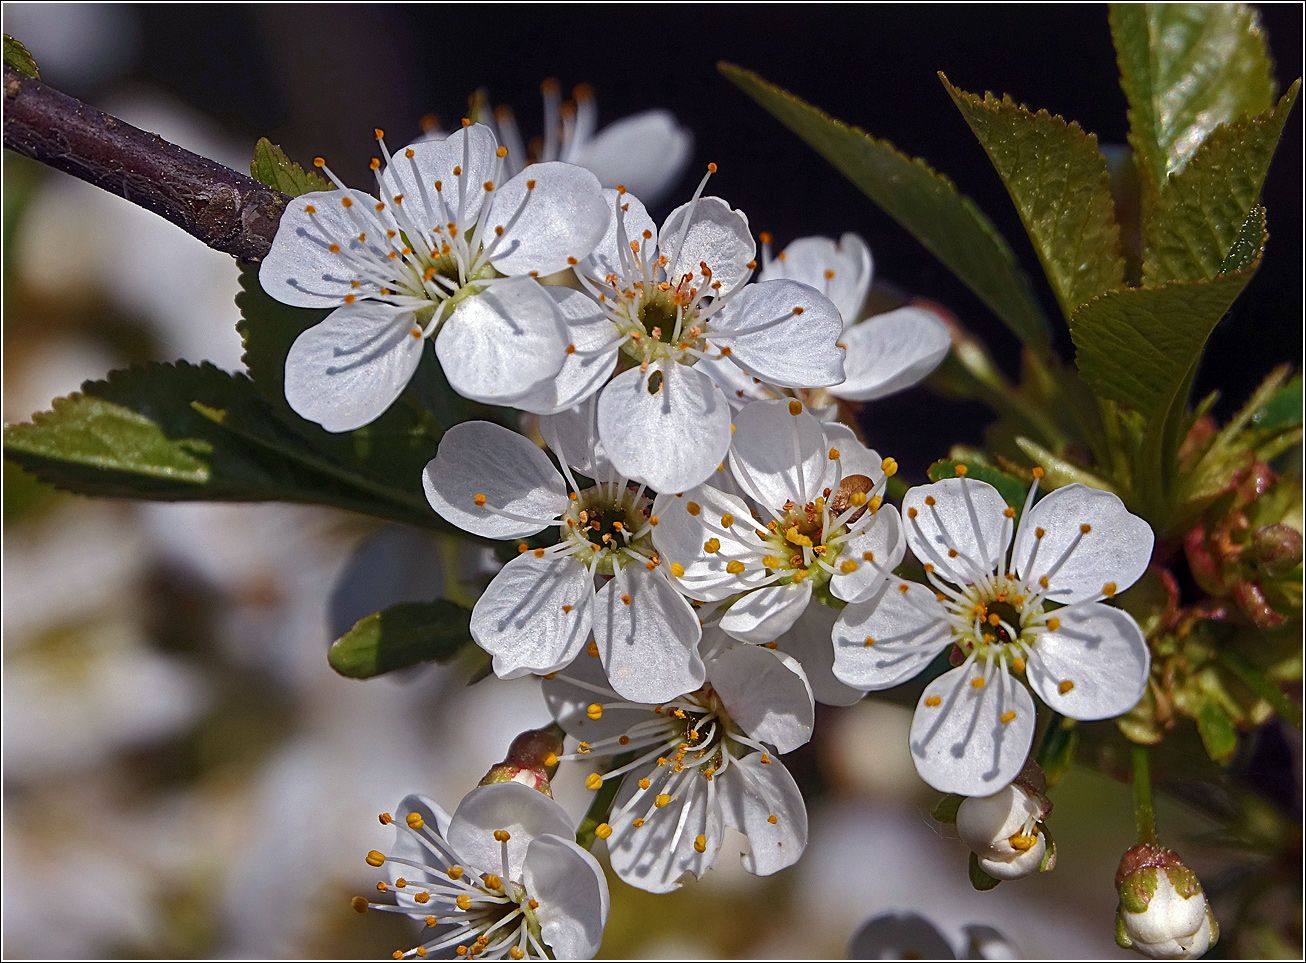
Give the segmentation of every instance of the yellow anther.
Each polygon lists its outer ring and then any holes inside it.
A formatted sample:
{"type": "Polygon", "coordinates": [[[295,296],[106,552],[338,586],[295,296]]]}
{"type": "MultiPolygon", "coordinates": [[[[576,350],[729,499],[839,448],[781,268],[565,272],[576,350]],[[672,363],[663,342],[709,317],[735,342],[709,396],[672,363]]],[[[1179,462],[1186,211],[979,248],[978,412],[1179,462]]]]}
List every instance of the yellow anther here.
{"type": "Polygon", "coordinates": [[[949,558],[954,558],[958,557],[959,553],[956,549],[949,549],[948,554],[949,558]]]}
{"type": "Polygon", "coordinates": [[[796,417],[802,412],[803,408],[802,403],[796,400],[791,400],[788,405],[788,409],[791,415],[796,417]]]}
{"type": "Polygon", "coordinates": [[[1092,530],[1092,526],[1088,523],[1084,523],[1080,525],[1080,532],[1083,534],[1088,534],[1092,530]]]}
{"type": "Polygon", "coordinates": [[[714,553],[720,550],[721,544],[717,538],[714,537],[707,540],[704,544],[704,551],[710,553],[714,553]]]}
{"type": "Polygon", "coordinates": [[[1006,518],[1011,519],[1015,517],[1015,509],[1011,507],[1007,507],[1003,513],[1006,518]]]}
{"type": "Polygon", "coordinates": [[[931,707],[936,707],[940,705],[942,701],[940,697],[936,695],[931,695],[925,699],[925,705],[931,707]]]}
{"type": "Polygon", "coordinates": [[[465,869],[460,866],[453,866],[448,869],[447,874],[451,879],[457,881],[465,874],[465,869]]]}
{"type": "Polygon", "coordinates": [[[471,902],[471,897],[465,893],[457,897],[455,901],[457,906],[461,910],[466,911],[470,908],[471,902]]]}
{"type": "Polygon", "coordinates": [[[727,563],[726,569],[729,574],[736,575],[742,574],[745,570],[745,564],[741,561],[737,560],[733,560],[727,563]]]}
{"type": "Polygon", "coordinates": [[[602,718],[603,712],[603,705],[596,703],[592,703],[587,708],[587,715],[591,720],[596,721],[602,718]]]}
{"type": "Polygon", "coordinates": [[[559,764],[559,760],[556,754],[551,751],[544,756],[543,762],[546,768],[551,768],[559,764]]]}
{"type": "Polygon", "coordinates": [[[856,507],[860,507],[866,504],[868,500],[866,494],[860,491],[858,492],[854,492],[850,498],[851,504],[856,507]]]}
{"type": "Polygon", "coordinates": [[[539,908],[539,903],[536,899],[532,898],[528,900],[528,904],[529,908],[533,910],[539,908]]]}
{"type": "Polygon", "coordinates": [[[628,594],[624,594],[620,597],[623,604],[628,606],[632,604],[632,597],[628,594]]]}
{"type": "Polygon", "coordinates": [[[849,574],[857,570],[858,566],[857,562],[851,559],[849,559],[840,564],[840,571],[845,574],[849,574]]]}
{"type": "Polygon", "coordinates": [[[988,615],[987,620],[988,624],[992,626],[997,626],[1001,621],[1001,617],[996,613],[992,613],[988,615]]]}
{"type": "Polygon", "coordinates": [[[881,469],[886,476],[893,476],[898,470],[898,462],[892,457],[887,457],[882,462],[881,469]]]}
{"type": "Polygon", "coordinates": [[[498,842],[503,843],[509,841],[511,837],[509,832],[505,830],[497,830],[493,832],[494,839],[498,842]]]}
{"type": "Polygon", "coordinates": [[[642,828],[646,821],[642,818],[635,818],[632,822],[633,828],[637,829],[642,828]]]}
{"type": "Polygon", "coordinates": [[[391,813],[380,813],[378,818],[381,825],[389,825],[393,820],[391,813]]]}
{"type": "Polygon", "coordinates": [[[321,168],[325,166],[325,162],[324,158],[320,157],[315,157],[313,161],[315,167],[321,168]]]}
{"type": "Polygon", "coordinates": [[[1044,589],[1047,589],[1049,586],[1049,581],[1047,576],[1041,576],[1038,581],[1040,586],[1044,589]]]}
{"type": "Polygon", "coordinates": [[[438,922],[436,916],[426,916],[424,922],[427,927],[434,927],[438,922]]]}
{"type": "Polygon", "coordinates": [[[377,851],[370,851],[365,858],[366,863],[373,867],[380,867],[385,861],[385,855],[377,851]]]}
{"type": "Polygon", "coordinates": [[[598,658],[600,654],[598,645],[596,641],[592,641],[587,644],[586,652],[591,657],[598,658]]]}
{"type": "Polygon", "coordinates": [[[876,644],[876,640],[872,636],[867,636],[864,641],[864,647],[871,647],[876,644]]]}
{"type": "Polygon", "coordinates": [[[581,753],[588,753],[591,751],[591,747],[589,743],[582,740],[578,745],[578,751],[581,753]]]}
{"type": "Polygon", "coordinates": [[[361,914],[366,913],[369,907],[366,899],[360,896],[356,896],[351,901],[351,906],[356,912],[361,914]]]}
{"type": "Polygon", "coordinates": [[[421,829],[424,825],[423,817],[419,813],[413,812],[406,815],[405,820],[408,826],[413,829],[421,829]]]}
{"type": "Polygon", "coordinates": [[[515,945],[510,948],[509,953],[510,957],[514,960],[521,960],[525,958],[525,952],[519,945],[515,945]]]}
{"type": "Polygon", "coordinates": [[[1037,843],[1037,835],[1024,835],[1017,833],[1009,837],[1008,841],[1013,849],[1023,852],[1032,849],[1037,843]]]}
{"type": "Polygon", "coordinates": [[[655,527],[659,524],[660,518],[656,515],[651,515],[648,520],[650,526],[655,527]]]}
{"type": "Polygon", "coordinates": [[[503,146],[499,146],[496,151],[496,156],[502,158],[507,156],[508,152],[507,148],[503,146]]]}
{"type": "Polygon", "coordinates": [[[502,880],[498,875],[486,873],[482,878],[487,889],[496,890],[502,888],[502,880]]]}
{"type": "Polygon", "coordinates": [[[873,563],[875,558],[874,553],[870,551],[865,551],[862,556],[863,560],[869,563],[873,563]]]}
{"type": "Polygon", "coordinates": [[[1109,582],[1104,585],[1102,590],[1104,595],[1111,598],[1117,591],[1117,587],[1115,583],[1111,583],[1109,582]]]}
{"type": "Polygon", "coordinates": [[[535,558],[539,559],[544,557],[545,553],[545,549],[541,547],[535,549],[533,553],[535,558]]]}
{"type": "Polygon", "coordinates": [[[1015,656],[1012,661],[1012,668],[1019,673],[1024,672],[1026,667],[1026,662],[1024,658],[1019,656],[1015,656]]]}
{"type": "Polygon", "coordinates": [[[1043,478],[1045,474],[1044,468],[1035,466],[1032,470],[1032,474],[1034,478],[1039,479],[1043,478]]]}
{"type": "Polygon", "coordinates": [[[898,589],[902,594],[906,594],[909,590],[909,586],[906,582],[899,584],[898,589]]]}
{"type": "Polygon", "coordinates": [[[836,460],[840,457],[840,453],[837,448],[831,447],[828,452],[828,456],[829,460],[836,460]]]}
{"type": "Polygon", "coordinates": [[[479,493],[474,496],[474,502],[478,507],[486,505],[487,500],[485,495],[479,493]]]}
{"type": "Polygon", "coordinates": [[[612,835],[613,829],[608,823],[604,822],[599,824],[595,829],[595,836],[601,839],[607,839],[612,835]]]}
{"type": "Polygon", "coordinates": [[[402,960],[404,957],[403,951],[395,950],[392,954],[392,958],[396,960],[402,960]]]}
{"type": "Polygon", "coordinates": [[[1058,630],[1060,626],[1060,622],[1058,618],[1052,617],[1047,620],[1047,626],[1048,630],[1054,632],[1058,630]]]}
{"type": "Polygon", "coordinates": [[[967,475],[968,469],[966,465],[962,464],[958,464],[953,467],[956,477],[963,477],[967,475]]]}
{"type": "Polygon", "coordinates": [[[690,501],[686,505],[686,509],[688,513],[694,516],[698,516],[702,508],[696,502],[690,501]]]}
{"type": "Polygon", "coordinates": [[[426,892],[416,894],[413,898],[416,903],[423,904],[429,902],[430,898],[430,894],[426,892]]]}
{"type": "Polygon", "coordinates": [[[730,513],[724,513],[721,518],[721,524],[723,528],[728,528],[734,523],[734,516],[730,513]]]}
{"type": "Polygon", "coordinates": [[[569,614],[574,607],[568,604],[561,607],[564,614],[569,614]]]}
{"type": "Polygon", "coordinates": [[[655,799],[655,808],[665,808],[671,801],[670,795],[663,793],[665,794],[659,794],[655,799]]]}
{"type": "Polygon", "coordinates": [[[586,788],[592,791],[595,791],[602,787],[603,781],[602,776],[597,773],[591,773],[586,779],[586,788]]]}
{"type": "Polygon", "coordinates": [[[407,886],[407,881],[404,877],[400,877],[396,879],[395,884],[397,888],[402,889],[407,886]]]}
{"type": "Polygon", "coordinates": [[[914,519],[917,517],[918,513],[917,509],[914,507],[908,507],[908,515],[909,519],[914,519]]]}
{"type": "Polygon", "coordinates": [[[684,576],[684,568],[678,563],[671,563],[671,570],[673,575],[679,578],[684,576]]]}
{"type": "Polygon", "coordinates": [[[800,306],[795,306],[792,311],[793,315],[798,316],[804,313],[804,309],[800,306]]]}
{"type": "Polygon", "coordinates": [[[389,888],[386,883],[382,881],[377,883],[376,887],[379,893],[384,893],[388,892],[389,888]]]}
{"type": "Polygon", "coordinates": [[[933,507],[936,503],[936,499],[932,496],[926,496],[924,502],[927,507],[933,507]]]}
{"type": "Polygon", "coordinates": [[[705,853],[706,847],[706,837],[700,834],[696,838],[694,844],[694,849],[700,854],[705,853]]]}
{"type": "Polygon", "coordinates": [[[976,690],[981,689],[985,686],[985,679],[982,677],[973,678],[970,683],[971,687],[976,690]]]}
{"type": "Polygon", "coordinates": [[[1014,710],[1009,710],[1001,714],[999,718],[1004,725],[1009,723],[1015,719],[1017,714],[1014,710]]]}
{"type": "Polygon", "coordinates": [[[781,564],[781,560],[779,557],[772,555],[767,555],[762,559],[764,567],[771,569],[778,568],[781,564]]]}
{"type": "Polygon", "coordinates": [[[341,249],[339,245],[335,243],[331,243],[328,247],[328,250],[332,253],[338,253],[341,249]]]}
{"type": "Polygon", "coordinates": [[[1074,684],[1071,680],[1067,679],[1061,681],[1058,685],[1058,690],[1060,694],[1064,695],[1070,692],[1074,688],[1074,684]]]}
{"type": "Polygon", "coordinates": [[[353,203],[352,199],[348,197],[343,197],[341,201],[342,206],[346,208],[352,207],[353,203]]]}

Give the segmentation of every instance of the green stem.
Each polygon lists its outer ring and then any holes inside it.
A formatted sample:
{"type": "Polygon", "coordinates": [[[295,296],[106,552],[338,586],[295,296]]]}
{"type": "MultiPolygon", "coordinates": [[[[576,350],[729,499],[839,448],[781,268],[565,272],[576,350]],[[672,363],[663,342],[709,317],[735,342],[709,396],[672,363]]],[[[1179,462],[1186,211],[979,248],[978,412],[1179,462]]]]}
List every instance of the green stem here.
{"type": "MultiPolygon", "coordinates": [[[[595,841],[597,828],[606,821],[613,802],[625,777],[624,775],[605,781],[597,791],[577,830],[577,844],[587,850],[591,849],[595,841]]],[[[627,752],[612,759],[612,769],[618,769],[635,759],[635,753],[627,752]]]]}
{"type": "Polygon", "coordinates": [[[1133,770],[1133,790],[1136,824],[1139,843],[1155,845],[1158,843],[1155,827],[1155,819],[1152,803],[1152,790],[1148,747],[1134,743],[1131,747],[1133,770]]]}

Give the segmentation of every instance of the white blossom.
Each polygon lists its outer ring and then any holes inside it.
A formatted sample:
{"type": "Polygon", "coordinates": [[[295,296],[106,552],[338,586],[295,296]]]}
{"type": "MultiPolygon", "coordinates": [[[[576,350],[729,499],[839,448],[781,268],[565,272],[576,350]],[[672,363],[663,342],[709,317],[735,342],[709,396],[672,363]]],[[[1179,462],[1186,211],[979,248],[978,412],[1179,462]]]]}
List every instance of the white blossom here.
{"type": "Polygon", "coordinates": [[[962,663],[928,684],[918,703],[911,732],[911,750],[922,779],[941,791],[970,796],[990,796],[1019,773],[1030,746],[1035,724],[1033,699],[1011,673],[1022,674],[1044,702],[1062,715],[1081,720],[1108,719],[1131,709],[1144,693],[1151,658],[1141,630],[1130,614],[1101,602],[1132,584],[1146,570],[1154,538],[1147,523],[1128,512],[1117,495],[1075,484],[1058,489],[1034,504],[1037,482],[1031,487],[1013,544],[1014,513],[994,487],[962,476],[911,489],[904,498],[906,538],[913,553],[924,564],[930,586],[891,578],[869,599],[847,606],[834,627],[835,675],[847,684],[870,691],[892,687],[918,674],[944,649],[956,644],[962,663]]]}
{"type": "Polygon", "coordinates": [[[956,825],[961,840],[977,856],[980,869],[995,879],[1008,880],[1021,878],[1039,870],[1047,850],[1047,838],[1040,825],[1047,811],[1046,801],[1016,781],[989,796],[965,798],[958,808],[956,825]]]}
{"type": "Polygon", "coordinates": [[[1198,878],[1170,851],[1155,845],[1141,844],[1128,850],[1122,859],[1116,882],[1120,897],[1116,923],[1116,942],[1123,948],[1132,949],[1148,957],[1162,959],[1194,959],[1200,957],[1218,940],[1219,930],[1198,878]]]}

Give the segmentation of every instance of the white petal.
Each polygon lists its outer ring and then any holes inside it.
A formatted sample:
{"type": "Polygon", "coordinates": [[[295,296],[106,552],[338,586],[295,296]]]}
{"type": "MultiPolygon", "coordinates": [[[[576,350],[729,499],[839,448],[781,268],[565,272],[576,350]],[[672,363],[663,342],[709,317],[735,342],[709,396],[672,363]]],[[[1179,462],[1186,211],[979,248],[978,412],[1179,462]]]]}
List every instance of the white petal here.
{"type": "Polygon", "coordinates": [[[746,503],[739,498],[703,484],[680,494],[662,494],[654,501],[653,514],[659,520],[652,533],[654,543],[674,584],[691,598],[701,601],[716,601],[757,586],[768,577],[760,561],[766,548],[756,533],[755,522],[746,503]],[[741,561],[747,566],[744,572],[735,575],[726,570],[730,561],[741,561]],[[717,552],[707,552],[705,543],[714,538],[720,543],[717,552]],[[677,575],[669,569],[673,563],[681,566],[683,574],[677,575]],[[723,519],[731,522],[728,527],[722,524],[723,519]]]}
{"type": "Polygon", "coordinates": [[[412,335],[414,314],[374,301],[361,301],[335,309],[325,320],[299,334],[286,357],[285,384],[287,402],[298,414],[332,432],[350,431],[368,424],[385,412],[404,390],[418,366],[425,341],[412,335]]]}
{"type": "Polygon", "coordinates": [[[1130,513],[1115,494],[1075,483],[1056,490],[1043,497],[1023,516],[1012,557],[1016,572],[1032,585],[1043,575],[1049,578],[1047,594],[1052,600],[1066,604],[1101,597],[1104,585],[1112,583],[1122,592],[1143,574],[1150,560],[1154,537],[1146,521],[1130,513]],[[1043,539],[1036,538],[1039,527],[1045,531],[1043,539]],[[1059,560],[1074,545],[1064,562],[1059,560]],[[1081,530],[1085,524],[1091,529],[1086,533],[1081,530]]]}
{"type": "Polygon", "coordinates": [[[596,480],[616,480],[617,473],[608,460],[598,435],[596,410],[597,396],[592,395],[574,407],[539,417],[539,429],[542,437],[557,456],[573,468],[596,480]]]}
{"type": "Polygon", "coordinates": [[[441,141],[420,141],[393,155],[393,161],[381,174],[389,196],[381,199],[389,205],[393,205],[395,195],[403,194],[402,211],[422,230],[455,222],[460,233],[474,226],[485,198],[484,183],[495,179],[498,166],[496,137],[485,125],[475,124],[456,131],[441,141]],[[406,157],[406,150],[413,150],[413,158],[406,157]],[[438,180],[442,188],[437,192],[434,185],[438,180]],[[462,173],[454,174],[455,167],[462,173]]]}
{"type": "Polygon", "coordinates": [[[700,688],[706,672],[697,650],[702,628],[692,608],[659,571],[650,571],[637,561],[624,567],[619,578],[611,579],[597,594],[593,631],[611,687],[621,696],[633,702],[650,703],[663,702],[700,688]]]}
{"type": "Polygon", "coordinates": [[[735,432],[729,458],[731,471],[745,493],[773,511],[779,510],[788,500],[802,506],[822,494],[829,469],[828,450],[821,424],[804,409],[794,416],[789,407],[799,403],[783,399],[753,402],[738,413],[735,420],[735,432]]]}
{"type": "Polygon", "coordinates": [[[668,772],[668,768],[649,765],[628,773],[617,795],[612,818],[613,835],[607,840],[611,867],[625,883],[653,893],[667,893],[679,888],[683,877],[688,874],[701,878],[714,861],[722,840],[722,815],[720,806],[708,806],[708,781],[696,770],[679,777],[668,772]],[[654,807],[655,796],[663,792],[672,797],[671,803],[661,808],[654,807]],[[704,836],[704,852],[697,852],[694,844],[698,835],[704,836]],[[643,777],[652,780],[649,790],[640,790],[638,783],[643,777]],[[642,827],[635,828],[632,821],[638,817],[646,820],[642,827]]]}
{"type": "Polygon", "coordinates": [[[491,582],[474,607],[470,627],[472,636],[482,648],[494,655],[494,672],[501,678],[512,678],[533,672],[546,673],[567,666],[581,650],[590,635],[593,595],[592,577],[585,567],[573,558],[552,554],[539,558],[527,551],[508,563],[491,582]]]}
{"type": "Polygon", "coordinates": [[[919,774],[929,785],[942,792],[970,796],[989,796],[1016,777],[1025,762],[1032,740],[1035,724],[1034,702],[1022,684],[1009,678],[1001,668],[992,669],[985,685],[977,689],[970,683],[983,676],[985,666],[977,662],[947,672],[929,684],[918,702],[910,732],[910,749],[919,774]],[[930,705],[932,699],[940,700],[937,705],[930,705]]]}
{"type": "Polygon", "coordinates": [[[806,808],[794,779],[777,759],[762,763],[762,753],[751,753],[739,759],[718,776],[718,791],[725,824],[748,836],[750,850],[740,855],[743,866],[748,872],[761,876],[769,875],[796,863],[805,848],[808,830],[806,808]]]}
{"type": "Polygon", "coordinates": [[[1071,718],[1082,720],[1108,719],[1129,711],[1137,704],[1146,689],[1150,668],[1150,653],[1141,629],[1131,615],[1122,610],[1099,603],[1083,603],[1058,610],[1053,614],[1059,623],[1058,630],[1041,635],[1027,661],[1027,678],[1037,694],[1053,709],[1071,718]],[[1067,681],[1074,685],[1064,694],[1061,689],[1067,681]]]}
{"type": "Polygon", "coordinates": [[[539,904],[535,912],[540,924],[543,939],[558,960],[581,960],[593,958],[600,946],[609,911],[609,897],[606,879],[596,859],[572,840],[546,834],[532,841],[525,857],[522,882],[526,890],[539,904]]]}
{"type": "Polygon", "coordinates": [[[951,347],[951,340],[946,327],[933,312],[910,306],[869,318],[845,331],[841,340],[847,351],[844,363],[846,378],[844,382],[831,388],[830,394],[849,400],[867,401],[886,396],[910,387],[932,372],[942,361],[951,347]]]}
{"type": "Polygon", "coordinates": [[[836,622],[832,634],[834,653],[834,673],[837,679],[858,689],[870,691],[891,688],[917,675],[950,643],[952,635],[945,611],[927,586],[892,578],[868,601],[846,605],[836,622]]]}
{"type": "Polygon", "coordinates": [[[832,630],[840,613],[827,605],[817,604],[808,606],[789,631],[777,640],[779,651],[796,658],[802,667],[817,702],[828,705],[852,705],[864,697],[864,691],[848,686],[834,676],[834,648],[832,642],[832,630]]]}
{"type": "Polygon", "coordinates": [[[770,744],[782,755],[810,741],[814,720],[814,701],[810,686],[798,663],[793,659],[762,646],[744,644],[731,647],[709,664],[709,680],[733,720],[752,738],[770,744]]]}
{"type": "Polygon", "coordinates": [[[628,192],[656,205],[679,178],[690,158],[693,145],[692,132],[678,125],[673,115],[664,110],[650,110],[618,120],[602,130],[583,146],[571,160],[593,172],[605,187],[625,186],[628,192]]]}
{"type": "Polygon", "coordinates": [[[896,509],[891,506],[882,506],[874,515],[868,512],[857,521],[861,526],[854,535],[840,546],[839,555],[832,563],[839,571],[831,577],[830,586],[832,594],[845,601],[854,602],[867,598],[905,558],[906,544],[900,518],[896,509]],[[844,561],[853,561],[858,567],[847,574],[842,569],[844,561]]]}
{"type": "Polygon", "coordinates": [[[489,404],[509,404],[557,376],[566,358],[567,330],[554,299],[531,277],[496,282],[492,287],[459,303],[436,337],[436,353],[452,388],[464,397],[489,404]]]}
{"type": "Polygon", "coordinates": [[[588,276],[601,284],[606,283],[607,276],[630,277],[637,273],[633,253],[630,248],[630,241],[638,241],[647,261],[656,250],[657,236],[656,225],[637,196],[630,193],[622,194],[613,189],[604,189],[603,194],[605,204],[611,215],[605,233],[591,254],[581,262],[579,268],[588,276]],[[643,235],[646,231],[651,235],[647,238],[643,235]]]}
{"type": "Polygon", "coordinates": [[[774,399],[778,393],[759,381],[727,357],[703,359],[695,365],[696,369],[708,375],[721,390],[732,406],[737,409],[755,400],[774,399]]]}
{"type": "Polygon", "coordinates": [[[864,240],[856,234],[846,232],[837,244],[831,239],[817,236],[800,238],[790,243],[780,256],[770,261],[759,274],[759,281],[786,278],[806,284],[818,290],[835,304],[846,326],[851,326],[860,316],[861,309],[871,285],[872,271],[871,253],[864,240]]]}
{"type": "Polygon", "coordinates": [[[628,709],[606,708],[598,720],[590,718],[587,708],[596,703],[614,703],[622,700],[610,687],[600,659],[587,653],[579,657],[563,670],[541,681],[542,694],[552,716],[569,735],[594,743],[602,739],[618,737],[636,724],[653,719],[652,706],[628,709]]]}
{"type": "Polygon", "coordinates": [[[731,444],[730,409],[720,391],[706,375],[674,362],[658,362],[644,372],[635,367],[617,376],[601,391],[598,404],[598,427],[605,449],[614,466],[626,477],[641,481],[660,492],[680,492],[706,480],[723,461],[731,444]]]}
{"type": "Polygon", "coordinates": [[[828,445],[839,451],[840,479],[856,474],[864,475],[877,485],[883,477],[883,458],[860,442],[853,431],[845,425],[835,422],[822,422],[828,445]]]}
{"type": "Polygon", "coordinates": [[[563,270],[589,255],[604,236],[611,214],[596,176],[583,168],[558,162],[546,162],[531,165],[494,192],[487,226],[504,228],[503,235],[486,243],[491,263],[499,272],[512,276],[535,272],[543,276],[563,270]]]}
{"type": "Polygon", "coordinates": [[[854,936],[848,947],[848,958],[858,960],[926,959],[943,960],[957,960],[956,952],[934,923],[925,917],[912,912],[882,914],[867,921],[854,936]]]}
{"type": "Polygon", "coordinates": [[[540,414],[551,414],[574,407],[598,391],[613,373],[619,348],[617,327],[609,320],[597,302],[582,292],[558,286],[543,286],[545,290],[555,301],[565,324],[568,340],[563,366],[557,376],[514,403],[514,407],[540,414]]]}
{"type": "MultiPolygon", "coordinates": [[[[447,833],[451,818],[445,810],[428,797],[411,793],[403,799],[397,808],[393,824],[396,831],[396,838],[389,855],[429,865],[432,861],[430,852],[406,826],[406,817],[412,813],[417,813],[431,831],[442,837],[447,833]]],[[[432,874],[407,866],[396,870],[394,864],[387,864],[395,876],[402,876],[411,880],[429,881],[435,878],[432,874]]]]}
{"type": "Polygon", "coordinates": [[[844,349],[838,344],[842,330],[842,321],[833,303],[813,288],[795,281],[773,280],[749,285],[732,298],[719,314],[709,322],[708,336],[713,345],[732,349],[730,358],[746,371],[768,383],[782,386],[807,388],[836,385],[844,380],[844,349]]]}
{"type": "Polygon", "coordinates": [[[994,571],[1002,561],[1011,536],[1011,523],[1004,513],[1008,506],[996,489],[985,483],[965,478],[952,478],[910,489],[903,499],[904,523],[908,545],[921,564],[933,564],[940,576],[960,586],[965,586],[994,571]]]}
{"type": "Polygon", "coordinates": [[[748,277],[752,270],[747,264],[753,260],[756,248],[745,215],[717,197],[704,197],[679,207],[668,216],[659,234],[659,253],[669,259],[665,274],[674,286],[684,274],[690,274],[702,283],[701,264],[705,262],[712,273],[712,280],[722,282],[722,291],[728,292],[748,277]],[[684,228],[688,218],[688,232],[684,228]]]}
{"type": "Polygon", "coordinates": [[[545,453],[523,436],[493,423],[480,421],[457,424],[442,436],[436,457],[429,462],[423,473],[423,482],[429,503],[443,518],[466,531],[492,538],[518,538],[538,533],[558,519],[569,503],[564,481],[545,453]]]}
{"type": "Polygon", "coordinates": [[[797,583],[775,584],[749,592],[727,609],[718,623],[719,628],[732,637],[746,642],[763,643],[773,641],[789,629],[805,610],[811,598],[812,588],[809,580],[805,579],[797,583]]]}
{"type": "Polygon", "coordinates": [[[351,211],[372,200],[363,192],[336,190],[325,192],[313,192],[291,199],[282,215],[271,249],[259,267],[259,284],[268,295],[283,303],[306,308],[324,308],[342,305],[346,295],[372,289],[376,285],[355,289],[350,282],[360,277],[346,254],[373,260],[384,259],[384,251],[372,258],[367,255],[368,246],[356,238],[366,230],[360,227],[351,211]],[[340,202],[349,197],[355,207],[347,209],[340,202]],[[328,249],[334,243],[345,250],[334,253],[328,249]],[[312,215],[305,212],[308,207],[315,209],[312,215]]]}
{"type": "Polygon", "coordinates": [[[465,796],[453,815],[446,838],[458,856],[477,872],[502,873],[502,844],[493,837],[497,830],[507,831],[511,837],[508,843],[508,878],[514,881],[521,880],[522,865],[531,841],[545,834],[575,838],[575,829],[570,817],[558,803],[537,790],[515,781],[478,787],[465,796]]]}

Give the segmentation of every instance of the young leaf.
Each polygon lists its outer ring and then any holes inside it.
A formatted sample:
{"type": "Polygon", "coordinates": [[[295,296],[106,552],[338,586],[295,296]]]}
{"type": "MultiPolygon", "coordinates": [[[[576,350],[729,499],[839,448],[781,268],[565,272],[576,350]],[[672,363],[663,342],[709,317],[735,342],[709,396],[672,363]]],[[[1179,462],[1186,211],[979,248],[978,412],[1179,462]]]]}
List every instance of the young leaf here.
{"type": "Polygon", "coordinates": [[[39,70],[31,55],[23,44],[8,34],[3,34],[3,55],[4,63],[22,74],[36,79],[40,78],[39,70]]]}
{"type": "Polygon", "coordinates": [[[1130,138],[1146,184],[1156,191],[1168,175],[1182,169],[1203,141],[1220,125],[1265,112],[1273,105],[1274,86],[1269,55],[1256,11],[1239,3],[1111,4],[1110,21],[1123,87],[1129,104],[1130,138]]]}
{"type": "Polygon", "coordinates": [[[1201,704],[1195,719],[1200,737],[1209,757],[1215,762],[1224,763],[1229,761],[1237,751],[1237,734],[1232,721],[1224,709],[1213,699],[1208,699],[1201,704]]]}
{"type": "Polygon", "coordinates": [[[1067,320],[1077,306],[1097,295],[1124,286],[1124,264],[1105,159],[1098,149],[1096,136],[1043,110],[1035,114],[1006,97],[999,100],[987,92],[983,98],[957,89],[940,71],[940,79],[989,156],[1015,204],[1067,320]]]}
{"type": "Polygon", "coordinates": [[[1276,391],[1263,406],[1252,415],[1250,420],[1252,425],[1257,431],[1269,433],[1301,426],[1303,419],[1303,380],[1301,375],[1297,375],[1276,391]]]}
{"type": "Polygon", "coordinates": [[[329,665],[340,674],[351,678],[365,679],[425,662],[444,662],[454,657],[470,641],[470,611],[446,599],[438,599],[431,603],[415,602],[401,603],[363,618],[347,633],[331,645],[328,654],[329,665]]]}
{"type": "Polygon", "coordinates": [[[1023,508],[1027,487],[1022,481],[998,469],[971,459],[946,458],[935,462],[927,470],[927,475],[932,483],[964,474],[968,477],[991,485],[998,490],[1004,501],[1019,513],[1023,508]],[[962,472],[957,471],[958,467],[963,468],[962,472]]]}
{"type": "Polygon", "coordinates": [[[1167,178],[1160,187],[1155,213],[1145,225],[1143,283],[1150,285],[1170,280],[1202,280],[1220,273],[1247,218],[1247,212],[1255,206],[1285,122],[1301,87],[1298,79],[1272,110],[1216,128],[1181,170],[1167,178]]]}
{"type": "Polygon", "coordinates": [[[280,146],[273,144],[265,137],[258,140],[255,149],[255,155],[250,167],[251,176],[260,183],[294,197],[310,192],[332,190],[332,183],[314,171],[305,171],[300,165],[289,159],[280,146]]]}
{"type": "Polygon", "coordinates": [[[1005,240],[973,202],[959,193],[950,180],[931,169],[924,161],[906,156],[889,144],[832,118],[752,72],[724,62],[718,67],[726,76],[813,147],[935,255],[994,311],[1021,340],[1042,352],[1047,346],[1047,323],[1025,276],[1005,240]]]}

